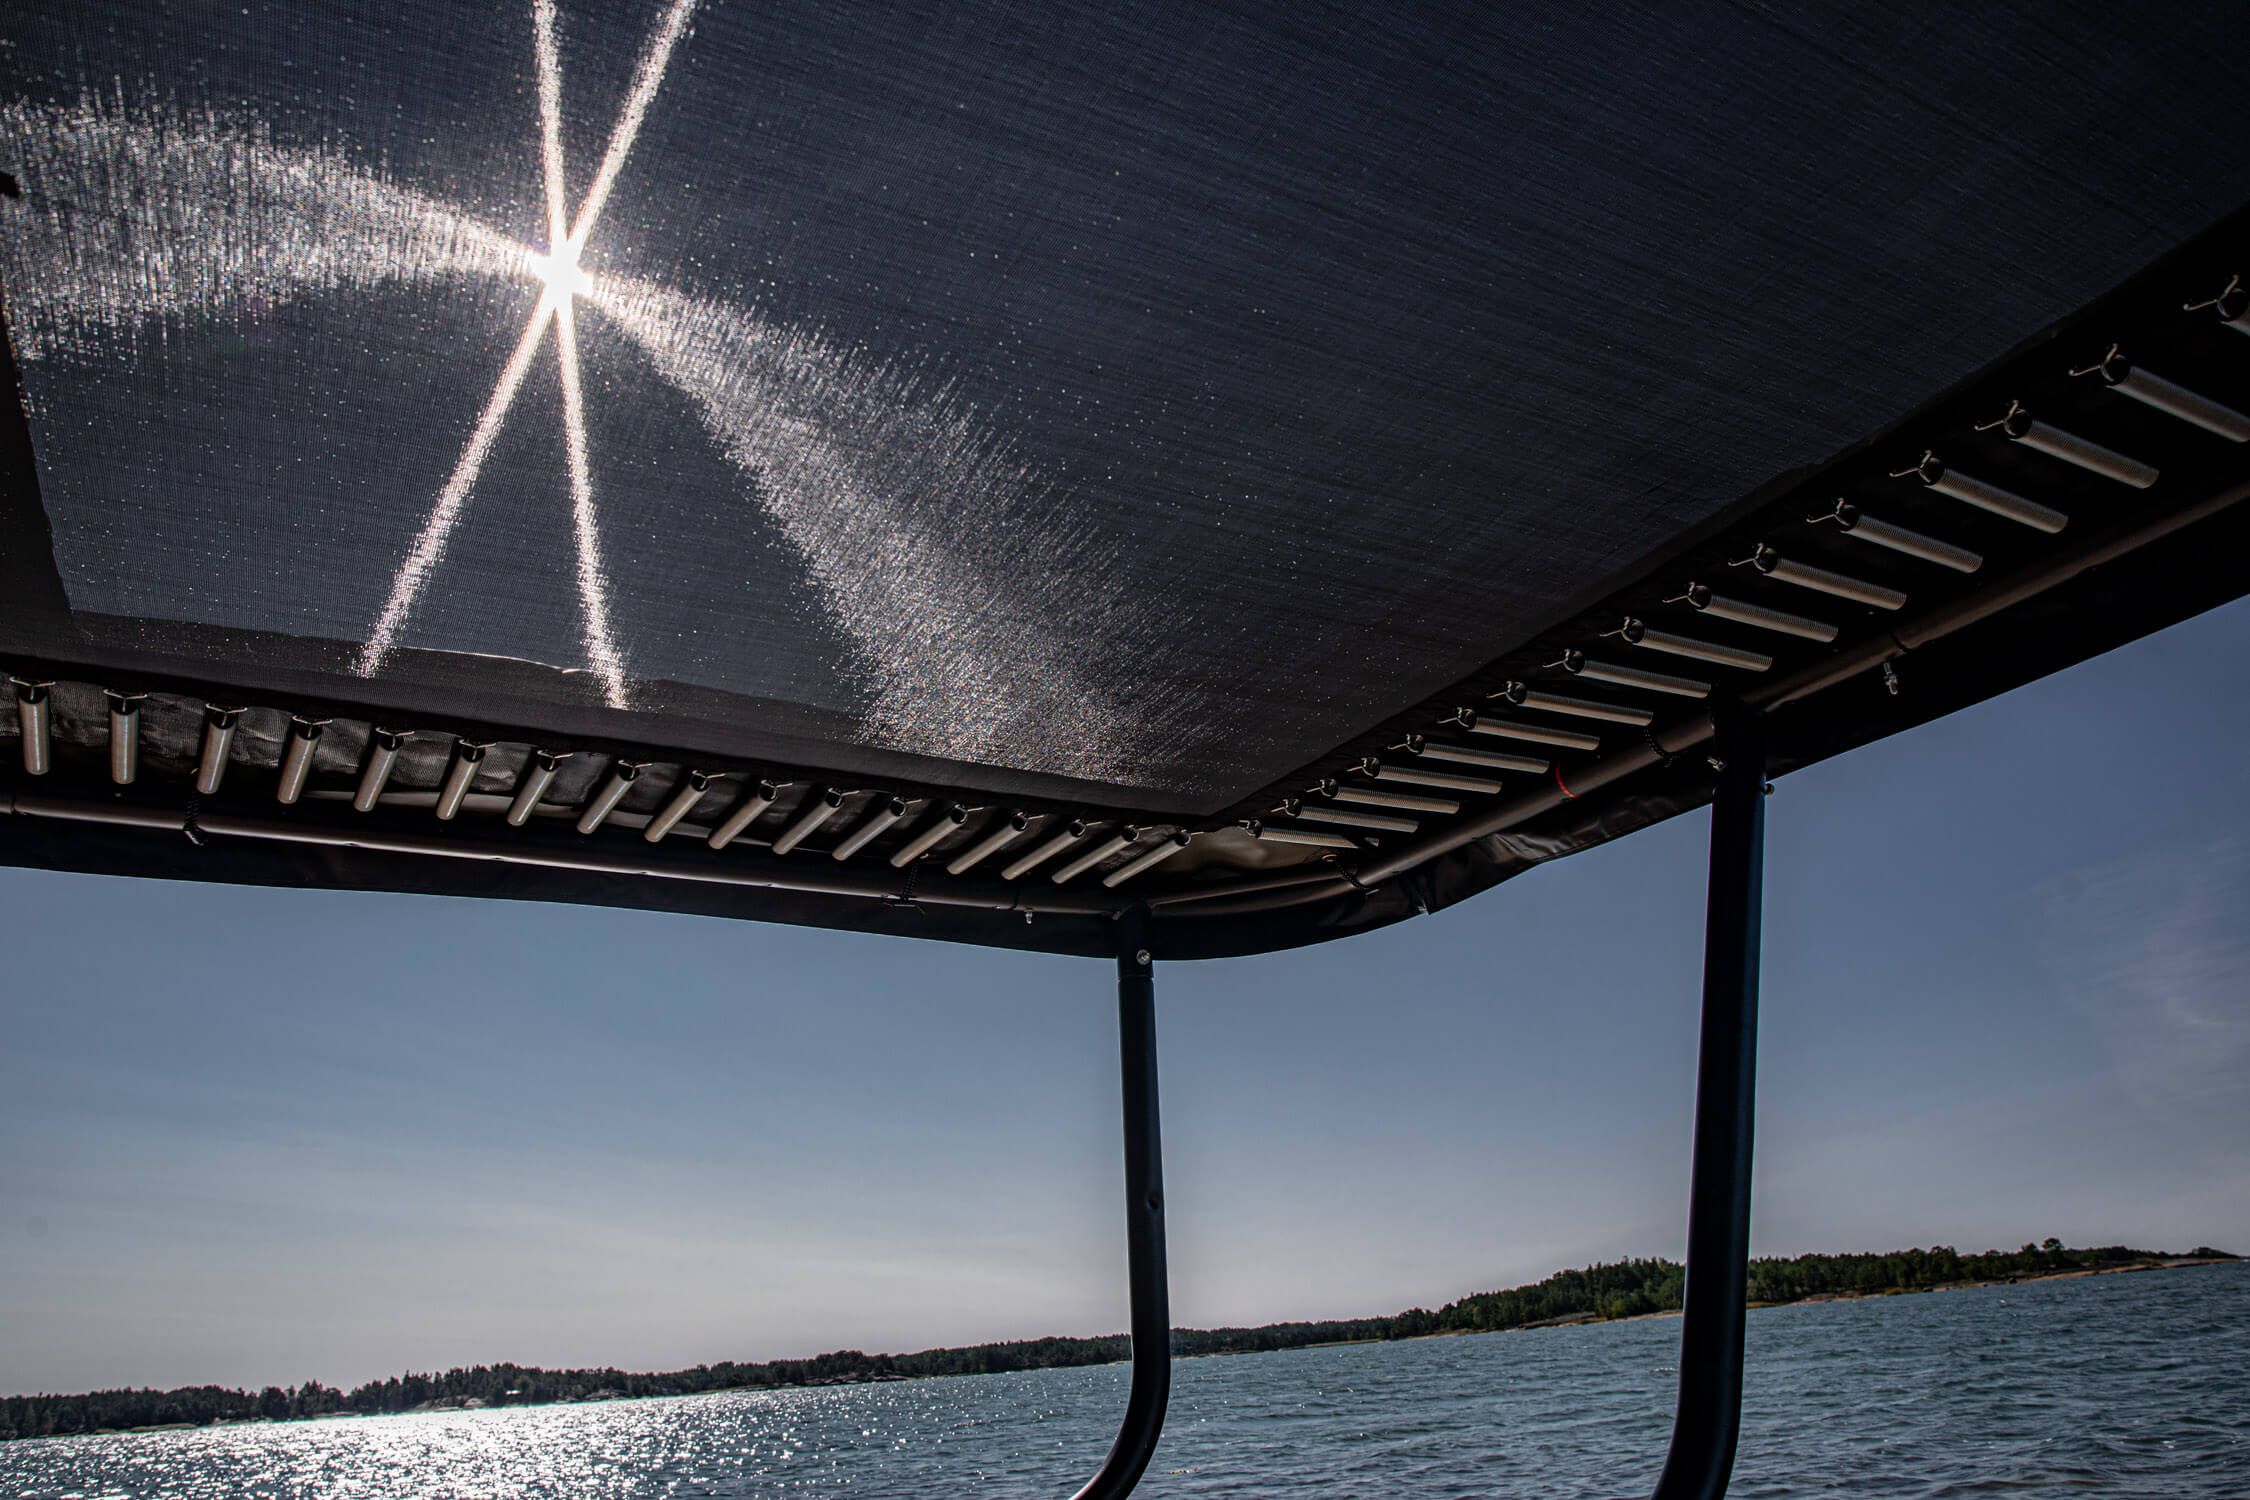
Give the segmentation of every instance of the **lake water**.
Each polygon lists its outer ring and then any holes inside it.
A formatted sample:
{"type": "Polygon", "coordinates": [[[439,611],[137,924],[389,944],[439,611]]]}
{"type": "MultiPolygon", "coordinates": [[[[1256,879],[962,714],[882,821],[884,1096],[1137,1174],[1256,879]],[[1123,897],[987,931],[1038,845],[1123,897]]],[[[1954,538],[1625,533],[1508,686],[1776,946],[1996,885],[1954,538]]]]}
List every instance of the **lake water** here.
{"type": "MultiPolygon", "coordinates": [[[[1745,1434],[1733,1493],[1753,1500],[1806,1495],[2204,1497],[2250,1497],[2250,1262],[2229,1265],[1752,1311],[1745,1434]]],[[[410,1497],[431,1500],[800,1495],[1066,1497],[1105,1452],[1125,1392],[1123,1366],[799,1391],[58,1439],[0,1445],[0,1497],[410,1497]]],[[[1618,1497],[1651,1490],[1668,1430],[1679,1322],[1663,1320],[1181,1361],[1163,1444],[1140,1493],[1147,1496],[1618,1497]]]]}

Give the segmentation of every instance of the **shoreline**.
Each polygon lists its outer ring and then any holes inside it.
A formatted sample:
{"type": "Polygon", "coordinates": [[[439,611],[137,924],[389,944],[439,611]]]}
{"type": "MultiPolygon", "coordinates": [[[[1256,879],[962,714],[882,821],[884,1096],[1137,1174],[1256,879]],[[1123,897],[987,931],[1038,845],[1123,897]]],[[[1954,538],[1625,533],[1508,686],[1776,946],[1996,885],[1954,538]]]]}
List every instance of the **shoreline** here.
{"type": "MultiPolygon", "coordinates": [[[[838,1351],[808,1359],[698,1366],[690,1370],[637,1374],[611,1369],[548,1370],[503,1363],[368,1383],[350,1394],[309,1383],[294,1392],[269,1387],[261,1397],[208,1385],[175,1391],[115,1390],[76,1396],[0,1397],[0,1442],[263,1425],[331,1418],[464,1412],[822,1387],[1107,1365],[1130,1361],[1130,1339],[1113,1335],[940,1348],[896,1355],[838,1351]]],[[[1390,1317],[1268,1324],[1252,1328],[1174,1329],[1173,1359],[1314,1349],[1679,1317],[1685,1268],[1663,1260],[1636,1260],[1556,1273],[1543,1281],[1461,1299],[1433,1313],[1417,1308],[1390,1317]],[[1575,1310],[1533,1319],[1523,1314],[1575,1303],[1575,1310]]],[[[1876,1274],[1900,1277],[1939,1267],[1986,1271],[1982,1276],[1864,1290],[1821,1290],[1746,1304],[1760,1309],[2237,1263],[2242,1259],[2203,1245],[2185,1256],[2112,1247],[2075,1251],[2054,1247],[1960,1257],[1950,1249],[1752,1260],[1752,1285],[1791,1289],[1876,1274]]]]}
{"type": "Polygon", "coordinates": [[[2233,1263],[2232,1259],[2181,1257],[2151,1260],[2132,1264],[2010,1277],[1970,1280],[1868,1292],[1817,1293],[1783,1302],[1752,1302],[1747,1305],[1752,1308],[1779,1307],[1925,1293],[1969,1290],[2034,1283],[2233,1263]]]}
{"type": "MultiPolygon", "coordinates": [[[[1870,1291],[1823,1292],[1783,1301],[1750,1301],[1745,1310],[1762,1310],[1933,1293],[1961,1291],[2191,1267],[2234,1264],[2240,1257],[2208,1258],[2161,1258],[2132,1264],[2015,1277],[1972,1280],[1870,1291]]],[[[1299,1349],[1327,1349],[1383,1343],[1407,1343],[1449,1338],[1532,1332],[1594,1324],[1618,1324],[1683,1317],[1682,1310],[1676,1308],[1614,1317],[1592,1312],[1573,1313],[1499,1329],[1448,1329],[1389,1338],[1376,1336],[1333,1340],[1294,1346],[1299,1349]]],[[[1177,1358],[1221,1358],[1243,1354],[1287,1351],[1247,1350],[1217,1350],[1177,1358]]]]}
{"type": "MultiPolygon", "coordinates": [[[[2143,1272],[2235,1263],[2236,1258],[2170,1258],[2120,1266],[2093,1268],[2016,1277],[1972,1280],[1870,1291],[1817,1293],[1783,1301],[1752,1301],[1745,1305],[1750,1311],[1934,1293],[1962,1291],[2143,1272]]],[[[1582,1314],[1507,1331],[1525,1331],[1535,1327],[1580,1326],[1589,1322],[1633,1322],[1683,1316],[1678,1308],[1612,1319],[1593,1314],[1582,1314]]]]}

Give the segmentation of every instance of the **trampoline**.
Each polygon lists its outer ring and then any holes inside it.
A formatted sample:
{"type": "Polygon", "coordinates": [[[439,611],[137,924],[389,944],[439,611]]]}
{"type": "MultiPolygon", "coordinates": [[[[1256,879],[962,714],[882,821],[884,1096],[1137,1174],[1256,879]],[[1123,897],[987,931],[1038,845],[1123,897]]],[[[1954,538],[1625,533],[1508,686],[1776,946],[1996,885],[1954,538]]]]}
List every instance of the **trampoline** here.
{"type": "Polygon", "coordinates": [[[1118,965],[1135,1369],[1122,1435],[1083,1496],[1127,1494],[1157,1443],[1169,1376],[1152,978],[1155,965],[1334,941],[1458,904],[1540,864],[1711,804],[1711,877],[1680,1405],[1662,1496],[1723,1494],[1734,1452],[1747,1250],[1763,792],[1769,779],[1954,711],[2218,605],[2250,588],[2250,135],[2227,15],[2191,5],[1802,15],[1759,7],[1049,8],[994,1],[869,13],[665,0],[622,6],[258,5],[208,16],[92,1],[17,18],[0,70],[0,279],[12,400],[0,414],[0,665],[11,677],[0,860],[65,871],[642,907],[1114,959],[1118,965]]]}

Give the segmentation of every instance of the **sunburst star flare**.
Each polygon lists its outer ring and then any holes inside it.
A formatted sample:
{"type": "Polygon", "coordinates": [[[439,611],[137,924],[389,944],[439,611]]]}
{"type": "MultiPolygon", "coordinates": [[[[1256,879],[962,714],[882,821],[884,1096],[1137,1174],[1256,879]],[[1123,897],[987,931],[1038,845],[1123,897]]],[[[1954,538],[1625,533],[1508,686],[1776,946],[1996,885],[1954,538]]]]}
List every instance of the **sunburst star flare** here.
{"type": "Polygon", "coordinates": [[[356,664],[360,676],[378,673],[449,541],[548,325],[555,327],[558,372],[563,394],[577,582],[586,655],[610,708],[629,708],[626,668],[609,622],[608,597],[572,306],[575,298],[591,295],[592,282],[579,257],[611,195],[694,9],[697,0],[673,0],[650,40],[575,221],[568,214],[566,161],[561,140],[562,86],[554,0],[534,0],[532,19],[538,86],[542,183],[548,223],[548,250],[525,255],[524,268],[543,285],[542,295],[471,436],[394,583],[385,607],[356,664]]]}

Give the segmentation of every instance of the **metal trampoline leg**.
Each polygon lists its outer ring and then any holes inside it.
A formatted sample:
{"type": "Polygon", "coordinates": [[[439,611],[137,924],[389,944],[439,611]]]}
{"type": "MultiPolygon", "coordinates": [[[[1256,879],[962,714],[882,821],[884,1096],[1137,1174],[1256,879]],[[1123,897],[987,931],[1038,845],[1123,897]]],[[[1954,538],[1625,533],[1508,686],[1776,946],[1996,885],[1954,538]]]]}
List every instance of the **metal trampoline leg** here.
{"type": "Polygon", "coordinates": [[[1739,1432],[1749,1234],[1761,907],[1765,761],[1762,722],[1752,711],[1723,704],[1717,710],[1712,754],[1721,762],[1713,805],[1706,941],[1679,1395],[1670,1449],[1655,1493],[1658,1500],[1719,1500],[1728,1487],[1739,1432]]]}
{"type": "Polygon", "coordinates": [[[1073,1500],[1120,1500],[1134,1489],[1155,1450],[1167,1408],[1170,1370],[1168,1293],[1164,1229],[1152,962],[1146,945],[1147,913],[1137,907],[1118,919],[1119,1023],[1127,1210],[1128,1266],[1133,1356],[1130,1393],[1121,1428],[1101,1468],[1073,1500]]]}
{"type": "MultiPolygon", "coordinates": [[[[1739,1430],[1748,1247],[1762,874],[1764,759],[1762,723],[1747,709],[1719,708],[1712,752],[1721,761],[1713,815],[1680,1390],[1672,1439],[1655,1500],[1720,1500],[1728,1486],[1739,1430]]],[[[1131,1389],[1121,1429],[1104,1464],[1072,1500],[1121,1500],[1133,1490],[1152,1457],[1163,1423],[1169,1392],[1169,1317],[1164,1238],[1152,967],[1145,944],[1146,912],[1135,908],[1118,921],[1120,1049],[1125,1143],[1133,1364],[1131,1389]]]]}

